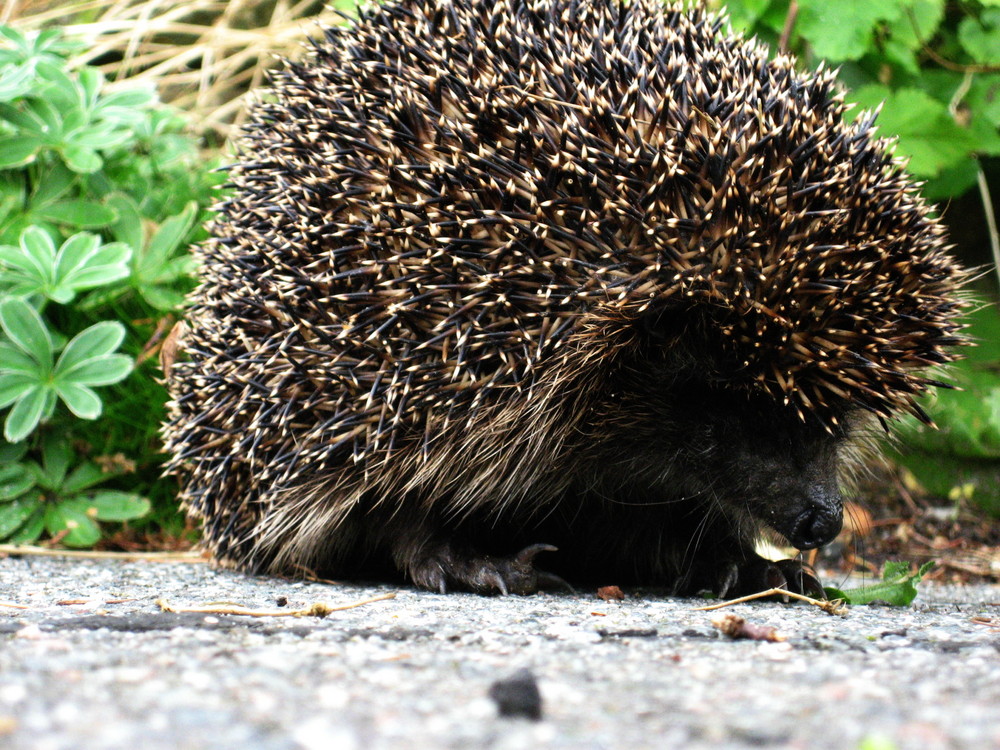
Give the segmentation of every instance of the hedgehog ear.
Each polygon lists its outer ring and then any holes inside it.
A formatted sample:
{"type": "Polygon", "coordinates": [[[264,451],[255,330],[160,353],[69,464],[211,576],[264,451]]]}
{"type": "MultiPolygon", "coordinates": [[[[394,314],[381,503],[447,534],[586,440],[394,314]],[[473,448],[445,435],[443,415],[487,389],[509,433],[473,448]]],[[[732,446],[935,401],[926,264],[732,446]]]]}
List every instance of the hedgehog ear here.
{"type": "Polygon", "coordinates": [[[646,314],[636,319],[634,324],[640,348],[647,352],[646,356],[666,362],[679,373],[686,372],[693,378],[707,382],[732,383],[740,380],[742,362],[726,325],[702,306],[675,306],[646,314]]]}
{"type": "Polygon", "coordinates": [[[657,343],[662,344],[671,342],[681,337],[684,329],[684,316],[672,310],[668,311],[661,310],[641,315],[635,322],[635,328],[641,339],[646,343],[657,343]]]}
{"type": "Polygon", "coordinates": [[[713,349],[717,349],[716,343],[724,344],[726,327],[711,314],[703,305],[680,306],[676,305],[649,311],[636,319],[635,326],[640,336],[650,342],[669,343],[684,343],[701,349],[707,344],[713,349]]]}

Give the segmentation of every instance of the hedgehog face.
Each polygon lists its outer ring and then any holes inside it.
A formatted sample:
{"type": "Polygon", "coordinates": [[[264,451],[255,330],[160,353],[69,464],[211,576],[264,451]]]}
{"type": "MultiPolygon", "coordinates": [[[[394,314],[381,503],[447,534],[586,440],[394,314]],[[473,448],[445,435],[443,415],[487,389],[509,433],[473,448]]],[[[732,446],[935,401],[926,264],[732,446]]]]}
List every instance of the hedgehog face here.
{"type": "MultiPolygon", "coordinates": [[[[614,404],[597,419],[613,429],[604,432],[607,453],[618,457],[604,462],[609,475],[603,486],[613,486],[625,466],[633,493],[655,503],[678,498],[698,498],[706,506],[719,508],[727,516],[771,527],[799,549],[812,549],[832,541],[842,526],[840,479],[849,473],[865,420],[861,409],[846,402],[831,406],[825,421],[813,415],[800,415],[795,408],[742,378],[705,325],[688,323],[678,337],[667,334],[679,318],[662,316],[643,327],[643,338],[635,358],[622,368],[609,400],[614,404]]],[[[602,424],[594,423],[594,434],[601,434],[602,424]]]]}
{"type": "Polygon", "coordinates": [[[712,494],[721,503],[748,511],[750,515],[781,534],[797,549],[811,549],[825,545],[834,539],[842,527],[842,500],[839,484],[848,436],[840,430],[829,431],[815,420],[804,422],[779,403],[763,408],[748,405],[747,412],[740,408],[725,415],[717,414],[711,424],[716,454],[715,470],[726,479],[712,494]]]}

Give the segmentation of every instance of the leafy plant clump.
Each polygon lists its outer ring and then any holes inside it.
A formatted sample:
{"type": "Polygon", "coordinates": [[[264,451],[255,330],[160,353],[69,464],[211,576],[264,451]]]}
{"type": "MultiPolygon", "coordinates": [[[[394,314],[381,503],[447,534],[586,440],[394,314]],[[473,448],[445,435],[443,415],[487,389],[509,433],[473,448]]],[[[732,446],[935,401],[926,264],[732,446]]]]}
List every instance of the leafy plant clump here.
{"type": "Polygon", "coordinates": [[[193,262],[187,246],[199,238],[201,221],[221,179],[184,129],[185,120],[160,104],[150,87],[111,86],[95,67],[72,67],[66,59],[79,47],[53,29],[29,34],[0,25],[0,420],[0,541],[30,542],[44,533],[67,546],[90,546],[101,538],[97,521],[123,521],[147,514],[152,493],[162,506],[160,520],[172,518],[174,488],[158,479],[157,430],[166,396],[149,363],[157,342],[169,328],[192,283],[193,262]]]}
{"type": "Polygon", "coordinates": [[[943,0],[851,0],[837,3],[826,0],[728,0],[724,4],[734,25],[758,36],[775,48],[792,52],[810,69],[823,61],[839,66],[839,77],[850,90],[847,100],[868,109],[881,108],[878,121],[881,134],[899,139],[896,154],[908,160],[907,169],[913,176],[927,181],[922,192],[933,201],[958,196],[976,186],[982,159],[1000,156],[1000,5],[994,0],[974,0],[952,5],[943,0]]]}
{"type": "Polygon", "coordinates": [[[65,440],[48,434],[41,447],[41,463],[24,459],[27,447],[24,443],[0,449],[0,502],[5,503],[0,518],[0,537],[14,543],[27,543],[35,540],[45,531],[68,547],[88,547],[93,545],[102,537],[97,521],[124,521],[141,517],[149,511],[149,501],[133,493],[95,488],[115,476],[90,461],[82,461],[70,470],[72,450],[65,440]]]}

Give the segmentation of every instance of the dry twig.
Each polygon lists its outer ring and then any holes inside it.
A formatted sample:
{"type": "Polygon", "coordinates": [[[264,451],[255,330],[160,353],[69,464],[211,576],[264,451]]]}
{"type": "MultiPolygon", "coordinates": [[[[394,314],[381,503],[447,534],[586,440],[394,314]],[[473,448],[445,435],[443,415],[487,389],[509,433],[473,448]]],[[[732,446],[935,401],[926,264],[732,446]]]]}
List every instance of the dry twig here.
{"type": "Polygon", "coordinates": [[[355,608],[379,601],[394,599],[397,593],[390,593],[343,605],[335,605],[324,602],[316,602],[307,607],[296,610],[269,610],[253,609],[231,604],[213,604],[201,606],[185,607],[179,607],[169,604],[165,599],[157,599],[156,603],[162,611],[174,613],[190,613],[235,615],[257,617],[324,617],[333,612],[355,608]]]}
{"type": "Polygon", "coordinates": [[[54,549],[31,545],[20,545],[0,544],[0,555],[73,558],[74,559],[107,559],[128,562],[132,561],[204,563],[207,561],[200,552],[128,552],[54,549]]]}
{"type": "Polygon", "coordinates": [[[780,588],[773,588],[768,590],[707,606],[695,608],[695,611],[707,611],[716,610],[736,604],[743,603],[758,599],[780,595],[816,606],[829,614],[845,616],[848,610],[842,599],[826,600],[820,600],[780,588]]]}

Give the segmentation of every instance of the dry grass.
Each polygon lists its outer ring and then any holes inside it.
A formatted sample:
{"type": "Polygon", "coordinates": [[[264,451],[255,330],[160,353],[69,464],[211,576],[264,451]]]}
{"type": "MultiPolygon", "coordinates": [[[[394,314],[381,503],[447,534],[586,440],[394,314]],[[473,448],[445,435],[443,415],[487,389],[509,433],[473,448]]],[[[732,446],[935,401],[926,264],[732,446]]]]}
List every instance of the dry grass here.
{"type": "Polygon", "coordinates": [[[245,94],[263,83],[266,69],[274,67],[279,57],[295,57],[300,53],[304,39],[317,34],[317,23],[336,24],[344,20],[330,5],[352,13],[354,0],[230,0],[61,0],[7,0],[0,17],[2,23],[15,23],[20,29],[63,28],[68,37],[86,40],[88,46],[72,62],[99,66],[111,80],[152,81],[165,100],[191,113],[200,129],[226,138],[243,117],[245,94]]]}

